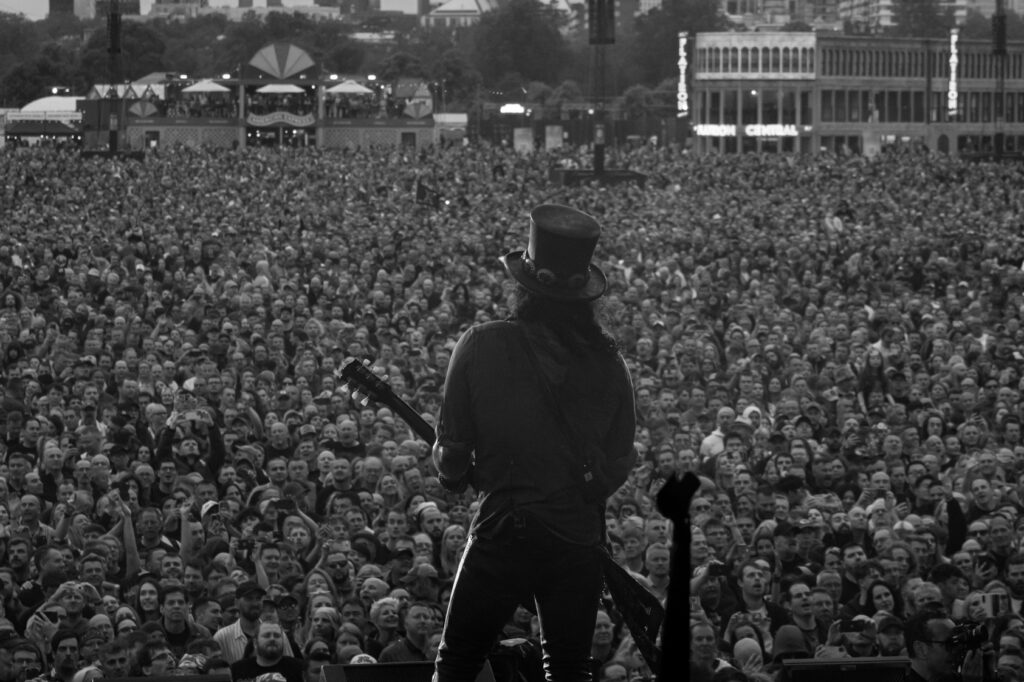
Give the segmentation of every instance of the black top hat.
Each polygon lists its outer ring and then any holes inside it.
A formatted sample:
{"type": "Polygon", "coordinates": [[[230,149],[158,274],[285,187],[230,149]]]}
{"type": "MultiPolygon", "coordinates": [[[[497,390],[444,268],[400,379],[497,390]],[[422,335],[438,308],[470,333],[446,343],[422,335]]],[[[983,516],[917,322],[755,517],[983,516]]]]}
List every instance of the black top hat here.
{"type": "Polygon", "coordinates": [[[568,301],[588,301],[601,297],[608,286],[604,273],[590,262],[600,234],[600,225],[592,216],[567,206],[545,203],[532,211],[529,241],[526,251],[512,251],[500,259],[509,274],[531,292],[549,298],[568,301]]]}

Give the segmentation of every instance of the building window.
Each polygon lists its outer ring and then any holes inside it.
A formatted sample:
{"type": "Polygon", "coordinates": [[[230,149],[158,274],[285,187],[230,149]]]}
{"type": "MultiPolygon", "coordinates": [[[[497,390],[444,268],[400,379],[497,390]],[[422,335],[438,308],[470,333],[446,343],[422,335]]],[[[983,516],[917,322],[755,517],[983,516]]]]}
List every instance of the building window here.
{"type": "Polygon", "coordinates": [[[899,95],[898,91],[888,91],[886,98],[887,103],[886,120],[889,122],[899,122],[899,95]]]}
{"type": "Polygon", "coordinates": [[[709,94],[709,105],[708,124],[719,124],[721,121],[721,93],[718,91],[711,91],[709,94]]]}
{"type": "Polygon", "coordinates": [[[821,90],[821,121],[825,123],[829,123],[834,121],[833,106],[833,90],[821,90]]]}
{"type": "Polygon", "coordinates": [[[815,72],[815,48],[807,48],[808,64],[808,71],[815,72]]]}
{"type": "Polygon", "coordinates": [[[730,89],[723,92],[723,118],[722,122],[725,124],[739,124],[738,93],[736,89],[730,89]]]}
{"type": "Polygon", "coordinates": [[[781,57],[780,50],[777,46],[771,49],[771,62],[770,71],[773,73],[779,73],[781,69],[781,57]]]}
{"type": "Polygon", "coordinates": [[[991,122],[994,120],[992,103],[992,93],[988,92],[981,93],[981,122],[991,122]]]}
{"type": "Polygon", "coordinates": [[[739,71],[739,49],[735,47],[730,49],[730,61],[729,70],[731,73],[735,73],[739,71]]]}
{"type": "Polygon", "coordinates": [[[912,120],[916,123],[921,123],[925,121],[925,112],[924,91],[914,91],[912,94],[912,120]]]}
{"type": "Polygon", "coordinates": [[[755,124],[759,123],[758,116],[758,104],[759,94],[757,90],[744,88],[742,91],[742,118],[740,122],[743,125],[755,124]]]}
{"type": "Polygon", "coordinates": [[[782,94],[782,124],[797,124],[796,99],[796,92],[791,90],[785,90],[782,94]]]}
{"type": "Polygon", "coordinates": [[[905,91],[900,91],[900,116],[898,120],[901,122],[909,122],[912,120],[911,99],[911,95],[910,91],[903,90],[905,91]]]}
{"type": "Polygon", "coordinates": [[[841,123],[847,121],[846,98],[847,92],[843,90],[835,90],[834,95],[835,99],[833,112],[835,121],[841,123]]]}
{"type": "Polygon", "coordinates": [[[861,122],[860,101],[860,90],[852,90],[847,92],[847,120],[851,122],[861,122]]]}
{"type": "Polygon", "coordinates": [[[760,91],[761,105],[761,123],[766,124],[776,124],[780,122],[779,99],[779,95],[777,90],[770,88],[765,88],[760,91]]]}
{"type": "Polygon", "coordinates": [[[744,46],[741,50],[741,71],[745,73],[751,72],[750,55],[751,50],[744,46]]]}
{"type": "Polygon", "coordinates": [[[800,114],[799,123],[802,125],[813,125],[814,121],[813,117],[812,100],[812,93],[809,91],[800,91],[800,114]]]}

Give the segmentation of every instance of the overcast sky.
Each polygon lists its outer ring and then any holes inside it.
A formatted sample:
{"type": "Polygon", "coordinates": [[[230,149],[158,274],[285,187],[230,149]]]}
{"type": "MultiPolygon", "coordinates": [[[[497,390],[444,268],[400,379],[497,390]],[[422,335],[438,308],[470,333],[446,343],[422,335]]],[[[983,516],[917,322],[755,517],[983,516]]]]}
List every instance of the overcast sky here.
{"type": "MultiPolygon", "coordinates": [[[[18,14],[23,14],[32,20],[40,20],[45,18],[48,12],[49,0],[0,0],[0,11],[18,14]]],[[[142,0],[141,7],[143,14],[148,13],[152,4],[152,0],[142,0]]],[[[224,4],[218,1],[216,2],[211,2],[210,5],[215,5],[224,4]]]]}
{"type": "Polygon", "coordinates": [[[0,0],[0,11],[26,15],[30,19],[35,20],[44,19],[48,11],[49,0],[0,0]]]}

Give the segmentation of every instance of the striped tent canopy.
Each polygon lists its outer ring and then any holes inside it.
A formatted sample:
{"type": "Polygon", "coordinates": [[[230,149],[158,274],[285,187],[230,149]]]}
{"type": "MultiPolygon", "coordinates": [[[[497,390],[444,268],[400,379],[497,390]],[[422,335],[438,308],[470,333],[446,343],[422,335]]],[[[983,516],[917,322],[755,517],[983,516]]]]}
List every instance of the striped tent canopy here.
{"type": "Polygon", "coordinates": [[[314,66],[314,61],[306,51],[292,44],[286,43],[273,43],[263,48],[250,60],[249,65],[277,79],[286,79],[294,77],[314,66]]]}
{"type": "Polygon", "coordinates": [[[141,100],[132,104],[129,109],[129,113],[138,117],[147,117],[156,116],[159,112],[158,108],[153,104],[146,100],[141,100]]]}

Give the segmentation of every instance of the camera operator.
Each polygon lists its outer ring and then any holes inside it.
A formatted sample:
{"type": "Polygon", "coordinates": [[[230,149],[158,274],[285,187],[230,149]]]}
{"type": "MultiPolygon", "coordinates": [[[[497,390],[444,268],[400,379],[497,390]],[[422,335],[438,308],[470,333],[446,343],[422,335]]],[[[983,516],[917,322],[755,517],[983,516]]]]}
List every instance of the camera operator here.
{"type": "Polygon", "coordinates": [[[905,636],[907,651],[912,663],[903,682],[935,682],[939,680],[958,679],[964,682],[981,682],[986,678],[984,671],[986,653],[981,650],[983,636],[974,628],[956,625],[944,610],[929,608],[921,611],[911,618],[906,625],[905,636]]]}

